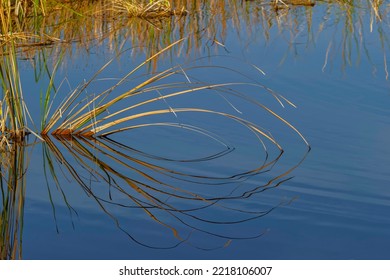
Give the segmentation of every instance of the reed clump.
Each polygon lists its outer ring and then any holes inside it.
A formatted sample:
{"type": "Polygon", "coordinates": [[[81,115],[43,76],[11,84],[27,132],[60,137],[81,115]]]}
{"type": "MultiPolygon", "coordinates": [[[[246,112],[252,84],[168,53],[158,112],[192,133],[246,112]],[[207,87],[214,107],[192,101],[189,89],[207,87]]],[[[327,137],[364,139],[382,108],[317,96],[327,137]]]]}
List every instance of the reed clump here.
{"type": "Polygon", "coordinates": [[[113,0],[113,10],[118,11],[125,12],[128,16],[133,17],[137,17],[149,19],[154,18],[164,17],[176,15],[186,15],[187,11],[184,8],[176,10],[172,9],[171,4],[169,0],[159,0],[144,2],[141,0],[113,0]]]}
{"type": "Polygon", "coordinates": [[[12,20],[11,14],[13,10],[11,6],[7,5],[2,2],[0,13],[0,25],[3,42],[0,47],[3,54],[0,60],[0,78],[2,93],[0,101],[0,142],[4,144],[9,139],[17,142],[22,140],[26,134],[25,125],[26,127],[26,115],[28,115],[27,107],[25,106],[20,78],[16,54],[16,49],[14,41],[19,35],[13,35],[12,20]]]}

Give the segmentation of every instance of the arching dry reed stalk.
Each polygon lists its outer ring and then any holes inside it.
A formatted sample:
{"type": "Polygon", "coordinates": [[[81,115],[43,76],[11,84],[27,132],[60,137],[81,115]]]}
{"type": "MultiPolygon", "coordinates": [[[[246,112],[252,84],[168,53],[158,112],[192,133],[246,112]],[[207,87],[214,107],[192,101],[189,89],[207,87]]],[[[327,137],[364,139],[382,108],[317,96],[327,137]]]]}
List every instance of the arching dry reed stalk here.
{"type": "MultiPolygon", "coordinates": [[[[130,113],[136,108],[152,103],[168,100],[189,94],[199,94],[200,99],[204,91],[219,92],[223,94],[232,94],[237,97],[247,100],[281,121],[297,133],[308,146],[308,144],[301,133],[293,126],[269,108],[241,93],[232,89],[234,87],[251,87],[255,90],[264,90],[272,95],[281,103],[281,97],[260,83],[256,82],[231,82],[214,84],[198,82],[192,82],[186,72],[200,68],[192,66],[185,69],[179,65],[152,75],[123,93],[114,94],[115,89],[124,84],[138,71],[158,56],[183,42],[183,39],[173,43],[147,59],[125,75],[115,84],[102,92],[87,100],[83,95],[86,89],[113,60],[105,64],[90,80],[73,91],[63,103],[55,111],[45,125],[42,134],[46,136],[51,130],[53,135],[80,135],[86,137],[97,136],[107,129],[130,122],[135,119],[158,114],[171,114],[177,112],[199,112],[217,114],[229,118],[233,118],[237,121],[252,126],[246,120],[228,113],[202,108],[187,107],[181,108],[170,108],[159,110],[153,110],[135,114],[130,113]],[[128,105],[128,99],[134,96],[146,94],[149,92],[158,92],[159,96],[132,105],[128,105]],[[175,75],[184,76],[186,80],[178,83],[164,82],[175,75]],[[111,108],[122,104],[122,110],[118,106],[114,111],[111,108]],[[161,91],[170,91],[162,96],[161,91]]],[[[267,133],[258,128],[252,127],[252,129],[257,130],[266,138],[278,146],[277,142],[267,133]]],[[[201,66],[205,71],[212,71],[213,66],[205,67],[201,66]]],[[[219,67],[228,72],[229,68],[219,67]]],[[[123,130],[123,126],[118,130],[123,130]]]]}

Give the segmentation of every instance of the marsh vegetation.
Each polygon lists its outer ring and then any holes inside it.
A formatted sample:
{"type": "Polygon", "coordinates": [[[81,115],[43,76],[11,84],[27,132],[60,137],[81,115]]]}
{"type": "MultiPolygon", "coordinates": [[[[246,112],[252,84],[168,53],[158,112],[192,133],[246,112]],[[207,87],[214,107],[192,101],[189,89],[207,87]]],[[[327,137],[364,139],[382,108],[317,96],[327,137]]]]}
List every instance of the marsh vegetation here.
{"type": "MultiPolygon", "coordinates": [[[[253,232],[240,232],[240,226],[264,217],[280,206],[289,205],[295,198],[282,199],[277,203],[267,203],[257,208],[253,198],[259,199],[264,192],[278,187],[291,179],[293,172],[305,158],[310,147],[303,132],[279,112],[279,107],[295,107],[294,103],[268,86],[261,66],[229,56],[228,29],[245,33],[266,45],[272,42],[273,33],[286,38],[286,54],[279,59],[282,65],[287,56],[299,54],[298,44],[308,49],[314,46],[324,30],[330,26],[335,29],[323,58],[322,70],[327,71],[337,66],[343,69],[371,57],[366,36],[380,41],[383,63],[372,62],[372,71],[388,78],[386,54],[389,50],[388,27],[389,3],[377,1],[307,1],[201,1],[169,0],[151,1],[112,0],[58,1],[52,0],[2,1],[0,15],[1,19],[0,50],[1,57],[0,72],[1,87],[0,112],[1,189],[0,254],[2,259],[22,259],[23,219],[26,189],[29,184],[25,178],[31,160],[25,151],[39,145],[42,152],[43,173],[57,231],[56,192],[71,216],[77,216],[77,211],[68,197],[64,179],[78,186],[119,229],[134,242],[149,248],[174,248],[183,243],[204,250],[209,250],[227,247],[233,240],[260,238],[267,230],[255,225],[253,232]],[[170,235],[173,239],[161,238],[154,242],[145,241],[123,225],[115,211],[123,209],[142,214],[158,225],[161,236],[170,235]],[[80,78],[77,85],[66,87],[68,77],[60,75],[70,61],[80,61],[99,48],[104,50],[108,57],[96,71],[80,78]],[[295,162],[287,168],[277,168],[278,162],[289,150],[274,135],[275,127],[303,147],[295,162]],[[133,132],[153,129],[150,138],[160,139],[153,144],[164,149],[149,152],[136,148],[137,144],[129,141],[133,132]],[[240,144],[252,154],[248,164],[240,163],[220,171],[227,161],[234,161],[240,144]],[[111,68],[124,59],[133,61],[135,65],[113,78],[110,74],[111,68]],[[40,94],[33,97],[23,75],[31,75],[40,87],[40,94]],[[179,131],[176,148],[163,146],[171,131],[179,131]],[[312,22],[316,6],[322,6],[323,22],[312,22]],[[305,42],[295,42],[301,33],[306,32],[305,42]],[[37,103],[40,107],[39,115],[30,111],[37,103]],[[179,152],[180,145],[189,139],[188,146],[179,152]],[[200,241],[205,237],[216,241],[204,244],[200,241]],[[193,147],[205,142],[201,148],[192,153],[193,147]],[[20,70],[27,63],[30,71],[20,70]],[[362,20],[369,16],[369,24],[362,20]]],[[[251,42],[242,41],[243,48],[251,42]]]]}

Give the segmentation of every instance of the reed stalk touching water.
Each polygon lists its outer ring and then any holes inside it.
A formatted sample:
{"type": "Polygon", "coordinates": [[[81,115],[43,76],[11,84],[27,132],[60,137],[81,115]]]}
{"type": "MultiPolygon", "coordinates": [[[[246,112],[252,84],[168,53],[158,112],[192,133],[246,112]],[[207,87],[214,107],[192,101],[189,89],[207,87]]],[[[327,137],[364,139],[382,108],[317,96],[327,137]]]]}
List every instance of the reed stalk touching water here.
{"type": "Polygon", "coordinates": [[[18,36],[13,34],[11,15],[12,11],[10,6],[2,2],[0,13],[1,34],[7,38],[1,45],[1,49],[3,54],[1,58],[0,69],[0,77],[2,92],[0,107],[0,127],[2,142],[3,143],[9,138],[19,140],[23,139],[25,132],[25,113],[26,108],[24,102],[22,89],[16,55],[16,50],[13,38],[18,36]]]}

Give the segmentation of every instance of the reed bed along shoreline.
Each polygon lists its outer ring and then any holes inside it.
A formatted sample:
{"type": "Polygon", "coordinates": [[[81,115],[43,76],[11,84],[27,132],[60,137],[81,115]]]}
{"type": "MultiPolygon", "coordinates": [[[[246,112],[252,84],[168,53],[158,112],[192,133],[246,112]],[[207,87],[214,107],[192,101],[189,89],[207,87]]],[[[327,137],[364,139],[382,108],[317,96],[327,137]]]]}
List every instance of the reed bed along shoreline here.
{"type": "MultiPolygon", "coordinates": [[[[159,41],[158,34],[165,38],[169,38],[176,31],[180,36],[164,42],[165,47],[173,41],[189,35],[205,35],[209,38],[223,39],[227,32],[228,21],[231,21],[231,28],[245,28],[249,32],[255,32],[259,26],[266,37],[271,28],[286,29],[293,33],[295,28],[290,21],[295,20],[299,25],[303,20],[307,21],[307,28],[311,30],[317,28],[312,21],[312,6],[305,5],[305,0],[281,1],[244,1],[230,0],[201,2],[184,0],[158,1],[108,0],[92,0],[73,1],[39,0],[32,1],[20,0],[15,0],[11,6],[9,1],[3,1],[0,12],[2,27],[0,41],[2,45],[12,41],[20,52],[24,52],[33,55],[33,51],[48,47],[66,48],[73,44],[86,48],[96,40],[110,44],[113,49],[118,42],[118,38],[125,37],[129,38],[142,48],[155,50],[156,46],[152,45],[151,41],[159,41]],[[277,12],[274,8],[275,3],[281,7],[277,12]],[[294,8],[301,8],[305,12],[300,12],[294,8]],[[156,11],[162,10],[160,17],[156,11]],[[154,29],[153,33],[146,30],[154,29]],[[132,5],[134,10],[139,12],[132,12],[132,5]]],[[[371,14],[369,30],[373,32],[374,24],[382,21],[388,23],[386,17],[390,9],[390,4],[385,1],[366,1],[362,0],[348,1],[339,0],[330,2],[324,1],[315,1],[315,6],[326,6],[327,12],[335,15],[335,21],[345,22],[345,32],[353,33],[353,26],[357,24],[364,13],[371,14]]],[[[6,50],[0,50],[3,54],[7,54],[6,50]]]]}

